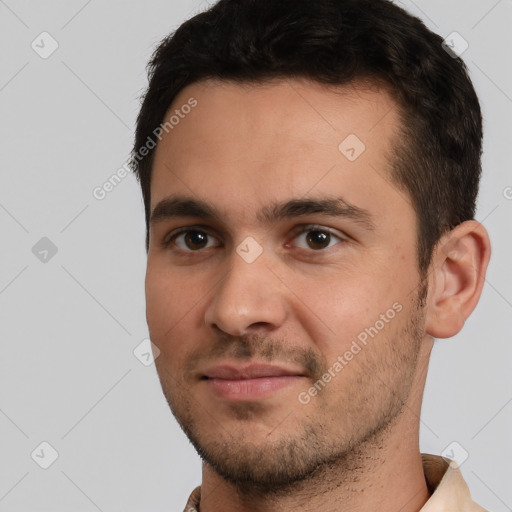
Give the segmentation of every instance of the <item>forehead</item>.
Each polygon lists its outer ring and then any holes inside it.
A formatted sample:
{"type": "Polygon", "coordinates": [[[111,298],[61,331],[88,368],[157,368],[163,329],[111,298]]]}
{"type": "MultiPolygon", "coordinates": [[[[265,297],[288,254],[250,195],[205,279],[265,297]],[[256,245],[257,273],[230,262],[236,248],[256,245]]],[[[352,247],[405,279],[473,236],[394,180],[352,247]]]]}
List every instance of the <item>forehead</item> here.
{"type": "Polygon", "coordinates": [[[397,188],[390,183],[389,175],[393,146],[399,131],[399,112],[392,96],[385,88],[354,83],[343,86],[329,86],[302,79],[287,79],[255,84],[208,80],[192,84],[181,91],[166,115],[164,121],[175,115],[173,128],[164,134],[156,149],[151,186],[151,207],[169,194],[186,192],[225,205],[229,198],[245,197],[247,207],[270,197],[276,200],[304,196],[310,192],[349,195],[352,202],[372,203],[368,199],[375,194],[397,195],[397,188]],[[182,107],[192,102],[194,109],[182,107]]]}

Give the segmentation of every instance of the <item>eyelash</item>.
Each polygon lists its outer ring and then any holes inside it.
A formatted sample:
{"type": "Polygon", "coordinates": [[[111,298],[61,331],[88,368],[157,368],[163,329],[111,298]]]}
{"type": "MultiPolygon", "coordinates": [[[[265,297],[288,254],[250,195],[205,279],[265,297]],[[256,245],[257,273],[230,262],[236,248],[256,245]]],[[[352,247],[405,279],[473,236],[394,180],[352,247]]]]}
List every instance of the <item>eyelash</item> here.
{"type": "MultiPolygon", "coordinates": [[[[345,234],[338,233],[331,229],[320,225],[312,224],[305,225],[300,226],[298,230],[294,232],[292,240],[294,240],[300,236],[306,233],[313,232],[318,232],[327,233],[331,237],[337,238],[340,241],[333,245],[338,245],[339,243],[343,243],[349,241],[345,234]]],[[[329,246],[329,247],[321,249],[316,250],[312,249],[308,249],[298,248],[302,250],[309,252],[313,254],[316,253],[325,252],[333,246],[329,246]]]]}
{"type": "MultiPolygon", "coordinates": [[[[335,232],[329,228],[319,225],[311,224],[301,226],[294,232],[292,240],[296,239],[303,234],[316,231],[326,233],[330,236],[338,239],[340,241],[333,245],[337,245],[340,243],[345,243],[348,241],[348,237],[343,234],[335,232]]],[[[205,234],[209,237],[216,238],[207,231],[209,230],[199,226],[187,226],[176,230],[164,238],[161,245],[165,249],[169,249],[170,245],[181,235],[191,232],[199,232],[205,234]]],[[[300,249],[312,253],[316,253],[325,252],[333,246],[330,246],[319,250],[299,248],[300,249]]],[[[178,250],[190,254],[203,252],[205,249],[191,250],[185,250],[178,248],[178,250]]]]}

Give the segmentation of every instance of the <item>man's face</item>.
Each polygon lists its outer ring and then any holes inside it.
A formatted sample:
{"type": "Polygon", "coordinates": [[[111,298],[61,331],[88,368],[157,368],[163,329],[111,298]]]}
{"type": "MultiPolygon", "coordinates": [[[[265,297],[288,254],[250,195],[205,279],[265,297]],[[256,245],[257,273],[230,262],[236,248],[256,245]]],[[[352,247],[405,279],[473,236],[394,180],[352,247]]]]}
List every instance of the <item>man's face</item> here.
{"type": "Polygon", "coordinates": [[[411,390],[424,333],[416,247],[416,216],[408,199],[390,180],[390,158],[399,123],[395,104],[385,91],[351,86],[335,89],[307,81],[292,80],[263,85],[205,82],[193,84],[181,92],[165,119],[193,97],[198,104],[157,144],[151,186],[151,210],[157,208],[151,226],[146,282],[147,318],[152,341],[162,352],[155,361],[165,397],[178,421],[206,462],[225,478],[234,482],[252,481],[269,490],[304,478],[320,466],[344,457],[398,419],[411,390]]]}

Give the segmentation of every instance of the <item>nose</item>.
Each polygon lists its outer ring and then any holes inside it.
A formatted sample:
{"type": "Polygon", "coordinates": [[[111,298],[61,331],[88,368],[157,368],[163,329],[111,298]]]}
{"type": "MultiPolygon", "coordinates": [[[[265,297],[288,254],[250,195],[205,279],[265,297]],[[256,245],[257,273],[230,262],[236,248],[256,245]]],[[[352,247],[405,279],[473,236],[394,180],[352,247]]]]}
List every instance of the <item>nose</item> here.
{"type": "Polygon", "coordinates": [[[207,326],[219,329],[230,335],[239,336],[259,332],[270,332],[280,327],[285,320],[287,313],[285,296],[286,288],[275,273],[268,268],[263,254],[254,262],[248,263],[236,253],[233,254],[230,267],[225,276],[218,284],[215,289],[205,312],[205,321],[207,326]]]}

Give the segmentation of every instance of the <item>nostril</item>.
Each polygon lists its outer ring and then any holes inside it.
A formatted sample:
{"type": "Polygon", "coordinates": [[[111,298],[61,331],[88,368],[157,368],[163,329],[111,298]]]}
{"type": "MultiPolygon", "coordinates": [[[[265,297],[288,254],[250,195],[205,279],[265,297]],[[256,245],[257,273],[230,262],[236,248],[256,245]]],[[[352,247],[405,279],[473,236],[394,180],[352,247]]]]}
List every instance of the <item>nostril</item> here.
{"type": "Polygon", "coordinates": [[[253,328],[257,329],[264,328],[268,328],[272,325],[266,322],[254,322],[256,323],[252,323],[248,328],[249,329],[253,329],[253,328]]]}

